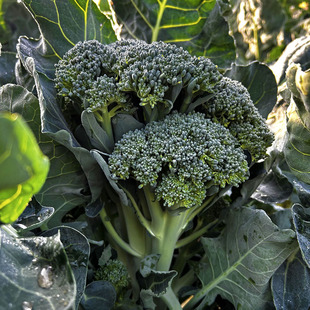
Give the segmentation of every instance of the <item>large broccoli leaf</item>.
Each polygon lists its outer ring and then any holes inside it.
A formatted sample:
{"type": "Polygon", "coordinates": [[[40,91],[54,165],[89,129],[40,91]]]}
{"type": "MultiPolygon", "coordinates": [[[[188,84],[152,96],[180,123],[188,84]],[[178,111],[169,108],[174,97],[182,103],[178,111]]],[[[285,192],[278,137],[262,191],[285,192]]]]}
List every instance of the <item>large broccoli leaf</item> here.
{"type": "Polygon", "coordinates": [[[116,40],[116,37],[110,19],[105,16],[98,8],[94,1],[84,0],[69,0],[67,1],[57,0],[50,2],[50,5],[46,5],[46,0],[23,0],[23,2],[32,14],[40,27],[41,34],[44,40],[44,45],[53,51],[53,52],[57,57],[61,58],[65,52],[74,46],[79,41],[95,39],[103,43],[110,43],[116,40]]]}
{"type": "Polygon", "coordinates": [[[44,154],[50,158],[50,163],[51,167],[45,183],[41,190],[36,196],[41,204],[55,208],[55,212],[49,225],[59,225],[63,216],[70,210],[78,205],[88,202],[91,198],[82,194],[87,188],[87,182],[79,163],[71,152],[65,147],[59,144],[47,134],[41,132],[39,100],[34,95],[21,86],[9,84],[0,88],[0,110],[13,112],[21,114],[33,132],[44,154]]]}
{"type": "Polygon", "coordinates": [[[7,112],[2,112],[0,115],[0,202],[0,222],[9,223],[15,221],[25,208],[29,202],[32,196],[40,190],[46,179],[47,174],[49,170],[49,161],[47,157],[43,155],[32,132],[20,115],[7,112]]]}
{"type": "Polygon", "coordinates": [[[288,87],[291,92],[291,102],[287,114],[288,118],[287,129],[287,142],[283,150],[287,163],[292,171],[300,181],[310,184],[310,131],[309,133],[310,125],[310,114],[309,110],[310,106],[310,71],[303,72],[300,65],[292,64],[287,71],[287,83],[288,87]]]}
{"type": "Polygon", "coordinates": [[[0,231],[0,289],[1,293],[0,306],[1,309],[26,309],[49,310],[71,310],[75,308],[74,306],[76,291],[76,284],[63,246],[60,240],[60,235],[57,234],[51,237],[38,237],[18,238],[7,232],[8,228],[4,227],[0,231]]]}
{"type": "Polygon", "coordinates": [[[281,266],[275,273],[272,279],[272,288],[274,303],[277,310],[288,309],[308,310],[310,306],[310,297],[309,293],[310,277],[310,271],[301,256],[300,252],[284,262],[281,266]],[[297,282],[296,277],[299,277],[297,282]]]}
{"type": "Polygon", "coordinates": [[[119,22],[122,26],[122,30],[121,35],[126,38],[132,38],[141,39],[147,42],[162,41],[169,43],[174,43],[187,49],[193,54],[198,55],[203,55],[211,58],[213,62],[221,66],[229,66],[234,61],[235,55],[234,41],[228,34],[229,30],[228,25],[221,15],[220,8],[215,0],[207,0],[209,1],[197,0],[184,1],[176,0],[165,0],[159,1],[153,0],[143,1],[119,0],[113,2],[113,7],[115,11],[119,22]]]}
{"type": "Polygon", "coordinates": [[[202,305],[211,304],[218,294],[233,303],[236,308],[259,310],[265,308],[263,295],[268,286],[268,282],[275,271],[297,247],[296,241],[294,238],[295,234],[291,229],[280,230],[270,219],[264,211],[243,208],[230,210],[226,220],[226,227],[220,236],[216,238],[203,238],[202,241],[206,255],[204,260],[199,264],[198,275],[202,283],[202,287],[195,296],[189,303],[189,310],[199,301],[203,301],[196,309],[204,309],[202,305]]]}

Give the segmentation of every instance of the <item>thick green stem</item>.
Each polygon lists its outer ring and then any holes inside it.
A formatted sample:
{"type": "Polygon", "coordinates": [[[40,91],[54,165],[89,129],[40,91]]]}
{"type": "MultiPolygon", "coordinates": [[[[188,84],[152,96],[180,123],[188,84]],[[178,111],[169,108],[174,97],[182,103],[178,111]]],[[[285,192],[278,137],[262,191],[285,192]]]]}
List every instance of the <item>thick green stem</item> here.
{"type": "Polygon", "coordinates": [[[168,271],[170,268],[176,244],[186,225],[187,211],[184,211],[178,214],[172,214],[165,210],[161,220],[162,226],[161,233],[156,235],[156,237],[152,241],[152,253],[156,254],[160,254],[160,258],[157,265],[157,270],[162,271],[168,271]]]}
{"type": "Polygon", "coordinates": [[[125,220],[128,242],[132,249],[141,254],[142,257],[144,257],[146,253],[145,252],[145,244],[146,232],[144,228],[139,221],[133,209],[129,206],[122,205],[122,210],[125,220]]]}
{"type": "Polygon", "coordinates": [[[153,236],[154,236],[154,233],[152,232],[150,220],[149,222],[144,216],[142,212],[136,202],[134,198],[129,191],[125,188],[121,186],[122,190],[123,189],[127,196],[130,200],[136,213],[136,215],[142,226],[153,236]]]}
{"type": "Polygon", "coordinates": [[[101,208],[103,209],[100,212],[100,216],[103,223],[109,233],[111,237],[118,245],[121,248],[127,252],[135,257],[141,258],[143,257],[143,253],[140,253],[135,250],[126,242],[122,239],[116,231],[112,224],[110,219],[107,213],[106,212],[105,208],[101,208]]]}
{"type": "Polygon", "coordinates": [[[143,186],[143,190],[145,198],[148,208],[151,219],[151,228],[153,233],[156,237],[161,234],[162,230],[162,222],[164,214],[160,203],[156,198],[154,193],[152,189],[149,185],[143,186]]]}
{"type": "Polygon", "coordinates": [[[173,283],[173,290],[176,294],[183,288],[187,286],[191,286],[195,281],[196,279],[195,272],[191,268],[186,274],[181,277],[177,279],[173,283]]]}
{"type": "Polygon", "coordinates": [[[94,112],[97,119],[100,122],[101,126],[107,134],[111,143],[114,144],[114,139],[113,130],[111,122],[111,117],[110,115],[107,107],[103,107],[102,109],[95,112],[94,112]]]}
{"type": "Polygon", "coordinates": [[[162,296],[161,297],[162,301],[163,300],[170,310],[182,310],[181,304],[180,303],[178,299],[171,288],[170,286],[168,289],[167,287],[167,292],[162,296]]]}

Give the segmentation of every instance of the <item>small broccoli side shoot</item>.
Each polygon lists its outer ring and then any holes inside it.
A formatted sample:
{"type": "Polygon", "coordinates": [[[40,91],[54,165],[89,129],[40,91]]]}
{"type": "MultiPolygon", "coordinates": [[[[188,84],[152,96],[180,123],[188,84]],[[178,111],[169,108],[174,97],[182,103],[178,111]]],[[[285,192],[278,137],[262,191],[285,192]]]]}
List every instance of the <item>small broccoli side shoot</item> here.
{"type": "Polygon", "coordinates": [[[225,127],[228,128],[232,135],[236,137],[242,148],[250,153],[253,161],[256,161],[265,157],[267,148],[272,144],[273,139],[273,135],[268,128],[263,118],[254,105],[246,88],[239,82],[226,77],[223,77],[219,83],[214,88],[215,95],[203,105],[206,116],[210,118],[213,122],[219,123],[225,127]]]}
{"type": "Polygon", "coordinates": [[[177,113],[170,114],[164,120],[147,124],[145,128],[128,133],[116,144],[113,152],[109,158],[109,165],[114,178],[127,179],[131,177],[138,181],[141,187],[149,185],[155,189],[157,200],[162,199],[164,207],[183,207],[188,208],[202,204],[211,187],[214,193],[214,187],[224,188],[227,184],[236,186],[248,178],[248,167],[244,153],[235,137],[223,126],[208,119],[201,113],[193,113],[188,115],[177,113]]]}

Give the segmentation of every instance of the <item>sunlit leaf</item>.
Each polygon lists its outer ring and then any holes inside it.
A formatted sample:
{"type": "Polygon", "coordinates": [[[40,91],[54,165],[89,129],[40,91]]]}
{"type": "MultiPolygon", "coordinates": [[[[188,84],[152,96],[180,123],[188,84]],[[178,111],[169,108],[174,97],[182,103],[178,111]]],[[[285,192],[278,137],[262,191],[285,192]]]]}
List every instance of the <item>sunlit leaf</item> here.
{"type": "Polygon", "coordinates": [[[103,43],[110,43],[116,40],[116,37],[110,21],[99,9],[94,1],[84,0],[69,0],[65,1],[59,0],[52,1],[46,6],[46,0],[23,0],[23,2],[32,14],[38,23],[40,27],[41,34],[44,39],[43,45],[52,50],[54,55],[60,58],[64,55],[65,52],[74,46],[77,42],[87,40],[95,39],[103,43]]]}
{"type": "Polygon", "coordinates": [[[47,157],[43,155],[31,130],[20,115],[3,112],[0,115],[0,221],[4,223],[9,223],[15,221],[23,211],[29,202],[32,196],[40,190],[46,179],[49,168],[49,161],[47,157]]]}
{"type": "Polygon", "coordinates": [[[41,132],[40,112],[39,101],[34,95],[21,86],[11,84],[3,86],[0,90],[0,111],[4,110],[21,114],[33,132],[44,154],[49,157],[51,167],[45,183],[36,197],[41,204],[46,206],[53,207],[55,211],[49,225],[55,224],[60,225],[62,217],[70,210],[78,205],[85,203],[91,199],[82,193],[87,190],[87,182],[79,163],[71,152],[65,147],[56,141],[47,134],[41,132]]]}
{"type": "Polygon", "coordinates": [[[292,99],[287,113],[288,117],[287,129],[288,135],[288,139],[283,151],[288,165],[291,170],[300,181],[310,184],[310,126],[310,114],[309,110],[310,104],[310,90],[309,83],[310,73],[309,71],[303,72],[300,66],[294,64],[287,70],[287,85],[292,94],[292,99]]]}
{"type": "Polygon", "coordinates": [[[194,55],[203,55],[211,58],[217,64],[228,67],[235,57],[234,42],[229,33],[228,25],[221,15],[220,9],[215,0],[191,0],[187,1],[173,0],[167,0],[159,1],[153,0],[143,1],[119,0],[112,3],[117,16],[119,24],[123,25],[121,33],[122,37],[140,39],[150,43],[154,41],[163,41],[169,43],[174,43],[187,49],[194,55]]]}

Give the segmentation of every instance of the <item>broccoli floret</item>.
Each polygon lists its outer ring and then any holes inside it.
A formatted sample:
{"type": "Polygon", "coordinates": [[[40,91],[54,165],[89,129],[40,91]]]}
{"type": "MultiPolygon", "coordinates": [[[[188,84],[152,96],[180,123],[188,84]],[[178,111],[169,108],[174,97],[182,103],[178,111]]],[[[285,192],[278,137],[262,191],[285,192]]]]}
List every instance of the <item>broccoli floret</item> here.
{"type": "Polygon", "coordinates": [[[83,103],[86,90],[90,89],[99,76],[111,72],[111,66],[113,62],[113,53],[109,52],[109,47],[95,40],[91,40],[78,43],[64,55],[62,60],[61,60],[55,65],[56,71],[55,87],[58,89],[58,93],[72,99],[79,98],[83,103]]]}
{"type": "Polygon", "coordinates": [[[132,177],[140,183],[140,187],[150,185],[155,188],[157,199],[162,199],[165,206],[171,207],[176,205],[187,208],[201,204],[206,196],[207,189],[214,185],[222,188],[228,185],[236,186],[248,178],[248,166],[244,153],[235,137],[223,126],[208,119],[201,113],[194,112],[188,115],[174,112],[161,121],[149,123],[144,128],[129,132],[116,144],[113,152],[109,158],[109,167],[115,178],[126,179],[132,177]]]}
{"type": "Polygon", "coordinates": [[[211,118],[213,122],[217,122],[229,129],[229,130],[238,140],[242,148],[250,152],[253,162],[266,156],[266,150],[271,144],[273,140],[273,136],[266,125],[265,121],[254,105],[246,88],[239,82],[226,77],[223,77],[219,83],[214,86],[214,96],[206,103],[204,105],[206,115],[211,118]]]}
{"type": "Polygon", "coordinates": [[[116,63],[113,67],[114,71],[119,75],[119,86],[122,91],[134,91],[141,100],[141,105],[150,105],[153,109],[159,102],[166,103],[170,101],[165,97],[167,92],[177,85],[184,87],[194,81],[193,93],[198,90],[211,91],[214,84],[218,82],[221,76],[216,67],[209,59],[203,57],[199,58],[192,56],[182,48],[172,44],[168,44],[161,42],[154,42],[148,45],[145,41],[129,40],[125,41],[120,41],[109,45],[115,49],[118,56],[116,63]]]}
{"type": "Polygon", "coordinates": [[[110,282],[114,287],[117,293],[121,293],[119,292],[124,288],[128,286],[129,282],[129,277],[128,272],[126,267],[120,260],[116,259],[109,259],[105,265],[99,267],[99,268],[95,273],[95,279],[98,280],[102,280],[110,282]]]}

